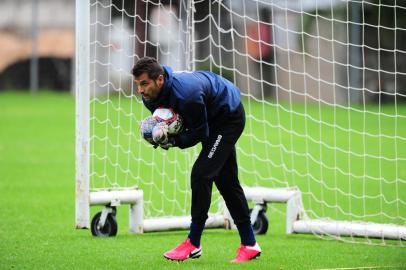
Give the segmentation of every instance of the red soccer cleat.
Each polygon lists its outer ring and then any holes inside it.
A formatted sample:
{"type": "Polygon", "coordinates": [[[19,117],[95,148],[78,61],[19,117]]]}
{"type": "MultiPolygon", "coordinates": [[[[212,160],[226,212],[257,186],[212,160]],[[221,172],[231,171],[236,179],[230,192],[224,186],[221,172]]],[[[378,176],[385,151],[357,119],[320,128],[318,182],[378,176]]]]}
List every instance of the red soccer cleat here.
{"type": "Polygon", "coordinates": [[[176,247],[173,249],[163,254],[166,259],[178,261],[183,261],[189,258],[195,259],[200,257],[202,253],[202,249],[201,246],[197,247],[196,247],[191,243],[189,238],[188,238],[176,247]]]}
{"type": "Polygon", "coordinates": [[[256,242],[254,246],[245,246],[241,244],[240,245],[239,249],[237,251],[237,255],[234,260],[230,261],[233,263],[242,263],[253,259],[260,256],[261,252],[261,248],[259,246],[256,242]]]}

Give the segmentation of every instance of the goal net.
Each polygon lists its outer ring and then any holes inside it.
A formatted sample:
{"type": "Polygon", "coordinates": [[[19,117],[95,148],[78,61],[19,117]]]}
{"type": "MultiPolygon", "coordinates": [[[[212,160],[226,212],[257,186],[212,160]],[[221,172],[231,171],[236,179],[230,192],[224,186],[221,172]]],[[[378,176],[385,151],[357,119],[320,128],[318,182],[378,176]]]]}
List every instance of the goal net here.
{"type": "MultiPolygon", "coordinates": [[[[136,187],[143,192],[144,219],[190,215],[190,171],[201,146],[185,150],[173,149],[154,149],[143,140],[139,132],[139,122],[150,114],[137,94],[129,71],[141,56],[152,56],[176,70],[210,70],[227,78],[240,88],[247,116],[245,130],[238,144],[239,176],[244,187],[295,188],[300,191],[302,208],[300,219],[304,222],[293,231],[313,233],[321,237],[333,237],[345,241],[404,246],[406,219],[406,63],[406,6],[402,1],[368,0],[363,1],[331,0],[257,0],[217,1],[189,0],[167,1],[92,0],[77,2],[77,152],[77,179],[89,180],[87,185],[77,184],[78,191],[124,190],[136,187]]],[[[284,208],[270,202],[271,228],[283,227],[282,216],[284,208]]],[[[210,213],[221,213],[223,209],[219,193],[214,189],[210,213]]],[[[77,198],[77,208],[90,203],[77,198]]],[[[85,211],[81,215],[86,217],[89,213],[85,211]]]]}

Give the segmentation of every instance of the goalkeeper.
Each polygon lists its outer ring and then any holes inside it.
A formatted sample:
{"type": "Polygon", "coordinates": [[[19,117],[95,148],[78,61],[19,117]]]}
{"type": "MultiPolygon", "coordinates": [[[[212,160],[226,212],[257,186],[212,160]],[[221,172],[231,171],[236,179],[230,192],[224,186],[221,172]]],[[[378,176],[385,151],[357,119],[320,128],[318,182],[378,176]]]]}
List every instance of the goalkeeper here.
{"type": "Polygon", "coordinates": [[[213,180],[223,198],[238,229],[241,241],[236,257],[231,262],[240,263],[259,257],[261,250],[255,238],[250,220],[248,205],[238,178],[238,169],[235,145],[245,126],[245,114],[243,106],[240,100],[240,91],[234,84],[220,76],[208,71],[182,72],[173,72],[171,68],[165,65],[161,66],[154,58],[145,57],[138,60],[131,71],[144,104],[152,113],[159,107],[172,108],[184,119],[184,128],[182,132],[174,136],[168,136],[163,128],[160,138],[152,138],[163,148],[178,147],[182,149],[194,146],[198,143],[202,143],[202,149],[192,168],[191,177],[191,218],[190,231],[186,240],[170,251],[164,253],[164,257],[171,260],[182,261],[189,258],[199,258],[202,252],[200,242],[210,206],[213,180]]]}

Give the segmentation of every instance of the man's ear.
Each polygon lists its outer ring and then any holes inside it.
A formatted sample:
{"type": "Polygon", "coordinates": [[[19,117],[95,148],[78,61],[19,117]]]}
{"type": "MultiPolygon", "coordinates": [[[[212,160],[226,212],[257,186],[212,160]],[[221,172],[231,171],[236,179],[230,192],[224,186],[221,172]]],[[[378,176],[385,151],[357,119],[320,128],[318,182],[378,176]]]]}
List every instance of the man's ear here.
{"type": "Polygon", "coordinates": [[[158,76],[157,81],[158,85],[161,87],[164,83],[164,74],[163,76],[162,74],[158,76]]]}

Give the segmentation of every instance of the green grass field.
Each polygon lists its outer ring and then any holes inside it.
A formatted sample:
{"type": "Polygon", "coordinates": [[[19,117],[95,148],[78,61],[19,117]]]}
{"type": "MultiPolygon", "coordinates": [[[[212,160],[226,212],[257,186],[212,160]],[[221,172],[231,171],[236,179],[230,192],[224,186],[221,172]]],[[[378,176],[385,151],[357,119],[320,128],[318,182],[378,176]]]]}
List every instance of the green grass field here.
{"type": "MultiPolygon", "coordinates": [[[[257,237],[264,252],[259,259],[243,265],[232,265],[228,262],[233,258],[239,243],[236,232],[217,229],[205,231],[202,241],[203,255],[200,259],[181,263],[163,260],[162,253],[176,244],[185,237],[186,231],[163,232],[134,235],[128,233],[126,209],[120,208],[118,216],[119,230],[117,237],[107,239],[93,238],[88,230],[74,230],[75,175],[74,171],[75,143],[75,105],[74,98],[68,94],[44,93],[34,96],[24,93],[0,92],[0,219],[0,269],[314,269],[355,267],[370,267],[396,269],[406,269],[406,249],[392,246],[387,247],[344,243],[340,241],[322,239],[311,235],[284,235],[282,207],[276,206],[274,211],[269,211],[270,229],[266,235],[257,237]]],[[[385,192],[385,198],[399,197],[405,199],[405,187],[397,186],[395,191],[391,179],[406,179],[405,165],[399,162],[396,170],[390,162],[374,160],[373,156],[380,154],[390,159],[397,156],[405,156],[405,144],[397,140],[395,147],[393,140],[366,138],[376,148],[359,145],[359,141],[364,141],[366,137],[357,138],[357,132],[349,136],[326,125],[322,130],[313,122],[307,122],[298,115],[285,114],[281,111],[275,111],[275,117],[279,117],[283,125],[278,132],[266,132],[263,126],[254,122],[246,130],[255,132],[259,138],[266,138],[272,144],[254,149],[259,157],[266,157],[267,153],[274,152],[275,144],[282,139],[282,144],[291,154],[276,153],[276,160],[285,163],[288,173],[283,173],[277,162],[264,169],[249,156],[240,155],[240,164],[245,163],[247,172],[241,172],[241,177],[253,177],[249,172],[254,166],[259,172],[258,179],[250,180],[255,184],[271,183],[271,179],[260,179],[270,169],[277,180],[286,177],[287,182],[300,186],[303,181],[310,181],[301,174],[311,167],[311,174],[318,178],[325,178],[335,184],[341,176],[329,169],[332,164],[357,176],[367,172],[372,181],[361,181],[341,188],[347,192],[371,195],[375,192],[385,192]],[[357,152],[367,153],[372,157],[366,161],[359,162],[356,156],[349,160],[344,153],[338,152],[334,154],[313,142],[307,144],[299,139],[294,141],[284,130],[292,125],[297,126],[298,133],[304,132],[321,141],[357,152]],[[379,176],[389,180],[386,185],[374,183],[373,179],[379,176]],[[312,152],[311,158],[300,156],[306,147],[312,152]],[[327,168],[314,161],[324,158],[327,168]],[[298,171],[290,170],[296,166],[298,171]]],[[[389,136],[395,134],[406,137],[405,122],[394,123],[389,117],[363,119],[362,114],[350,114],[350,123],[346,111],[325,109],[320,116],[318,105],[307,108],[298,104],[294,111],[304,111],[327,124],[334,120],[342,126],[349,125],[353,130],[371,126],[370,132],[383,131],[389,136]]],[[[310,182],[304,182],[303,188],[305,193],[314,192],[315,200],[323,197],[328,204],[318,209],[310,199],[305,203],[312,205],[315,212],[343,216],[336,208],[327,206],[341,200],[346,200],[343,206],[344,210],[362,214],[375,213],[376,203],[379,207],[383,200],[373,201],[364,200],[359,206],[356,199],[341,198],[338,192],[328,193],[329,184],[323,188],[309,186],[310,182]],[[362,205],[369,205],[366,210],[360,210],[362,205]]],[[[172,157],[191,158],[175,152],[164,154],[164,163],[167,168],[172,167],[172,157]]],[[[158,160],[158,156],[144,144],[138,151],[145,152],[145,160],[158,160]]],[[[398,203],[399,207],[391,207],[386,211],[391,215],[405,215],[405,206],[398,203]]],[[[247,137],[242,137],[241,147],[253,147],[247,137]]],[[[106,172],[111,179],[120,178],[120,171],[106,172]]],[[[169,187],[175,183],[166,182],[163,175],[157,184],[169,187]]],[[[263,110],[257,106],[246,104],[247,111],[263,110]]],[[[145,174],[152,177],[160,174],[152,168],[145,174]]],[[[398,114],[406,115],[406,107],[398,107],[398,114]]],[[[270,120],[272,129],[278,130],[277,123],[270,120]]],[[[175,169],[167,173],[172,180],[175,169]]],[[[186,188],[176,186],[180,192],[186,192],[186,188]]],[[[369,110],[379,111],[380,108],[371,106],[369,110]]],[[[381,108],[385,112],[390,112],[393,108],[381,108]]],[[[96,171],[100,169],[98,164],[93,164],[96,171]]],[[[117,153],[116,149],[105,150],[117,153]]],[[[151,206],[155,197],[151,195],[151,206]]],[[[349,183],[347,174],[344,182],[349,183]]],[[[184,169],[175,164],[176,169],[184,169]]],[[[173,212],[183,212],[176,208],[173,212]]],[[[112,136],[112,141],[119,139],[112,136]]]]}

